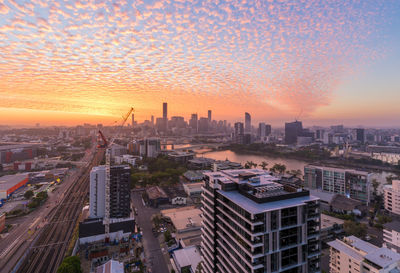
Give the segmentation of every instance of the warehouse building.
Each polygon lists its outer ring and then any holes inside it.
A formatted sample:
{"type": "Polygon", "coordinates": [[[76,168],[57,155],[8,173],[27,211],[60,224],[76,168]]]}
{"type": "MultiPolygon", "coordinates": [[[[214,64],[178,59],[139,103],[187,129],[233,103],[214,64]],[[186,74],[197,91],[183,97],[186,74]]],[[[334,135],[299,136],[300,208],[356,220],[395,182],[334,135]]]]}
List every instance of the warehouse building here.
{"type": "Polygon", "coordinates": [[[18,161],[32,159],[36,156],[37,156],[37,145],[31,144],[19,144],[17,145],[6,145],[0,146],[0,164],[9,163],[13,163],[11,162],[18,161]]]}
{"type": "Polygon", "coordinates": [[[0,177],[0,199],[7,199],[17,190],[22,187],[26,185],[28,181],[28,175],[26,174],[16,174],[14,175],[8,175],[0,177]]]}

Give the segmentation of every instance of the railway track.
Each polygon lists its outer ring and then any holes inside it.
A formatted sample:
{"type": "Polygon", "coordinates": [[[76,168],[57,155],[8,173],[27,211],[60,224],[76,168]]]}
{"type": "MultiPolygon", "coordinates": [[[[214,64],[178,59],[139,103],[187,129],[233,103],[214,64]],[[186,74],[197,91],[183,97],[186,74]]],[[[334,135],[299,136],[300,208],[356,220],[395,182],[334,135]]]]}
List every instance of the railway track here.
{"type": "Polygon", "coordinates": [[[91,168],[98,165],[101,161],[104,155],[104,149],[100,149],[95,154],[92,161],[84,170],[75,182],[69,187],[58,205],[49,216],[49,221],[42,229],[35,243],[30,247],[29,252],[24,261],[16,272],[24,273],[39,273],[56,272],[63,259],[71,238],[75,226],[84,204],[89,188],[89,176],[91,168]]]}

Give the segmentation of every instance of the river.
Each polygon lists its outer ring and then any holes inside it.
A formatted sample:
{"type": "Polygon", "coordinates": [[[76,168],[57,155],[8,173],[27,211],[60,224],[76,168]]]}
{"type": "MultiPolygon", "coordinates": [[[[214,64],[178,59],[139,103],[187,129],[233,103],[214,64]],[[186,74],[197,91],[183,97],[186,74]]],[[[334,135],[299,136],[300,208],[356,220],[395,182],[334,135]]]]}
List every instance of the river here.
{"type": "MultiPolygon", "coordinates": [[[[225,160],[227,159],[231,161],[240,163],[243,165],[248,161],[252,161],[255,163],[259,164],[263,161],[268,162],[268,168],[272,167],[275,163],[284,164],[287,168],[287,170],[301,170],[304,174],[304,166],[308,165],[309,163],[305,161],[298,160],[278,157],[273,157],[265,155],[260,155],[236,153],[230,150],[225,150],[221,151],[216,151],[206,152],[196,155],[199,157],[204,157],[211,158],[217,160],[225,160]]],[[[387,183],[386,177],[391,175],[396,176],[395,174],[387,172],[383,172],[379,173],[373,173],[372,178],[377,180],[380,184],[378,189],[381,193],[383,185],[387,183]]]]}

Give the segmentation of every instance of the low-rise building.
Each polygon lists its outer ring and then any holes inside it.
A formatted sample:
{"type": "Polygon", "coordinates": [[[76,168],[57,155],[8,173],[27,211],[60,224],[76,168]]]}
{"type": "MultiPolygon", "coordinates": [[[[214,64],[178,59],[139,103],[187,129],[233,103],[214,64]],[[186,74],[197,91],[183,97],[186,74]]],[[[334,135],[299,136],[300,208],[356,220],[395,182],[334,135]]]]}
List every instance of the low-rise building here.
{"type": "Polygon", "coordinates": [[[180,249],[174,251],[172,255],[173,259],[176,269],[179,273],[184,273],[188,272],[193,273],[195,272],[198,265],[201,261],[201,255],[199,250],[197,246],[192,246],[180,249]]]}
{"type": "Polygon", "coordinates": [[[349,214],[353,214],[361,216],[363,210],[364,210],[361,202],[360,201],[349,198],[346,197],[342,195],[336,194],[332,199],[330,204],[331,210],[332,211],[338,213],[349,214]]]}
{"type": "Polygon", "coordinates": [[[157,186],[153,186],[146,189],[146,196],[147,201],[151,206],[156,207],[163,204],[168,204],[169,200],[168,196],[167,195],[164,191],[164,190],[157,186]]]}
{"type": "Polygon", "coordinates": [[[94,272],[95,273],[124,273],[124,266],[121,262],[113,260],[109,260],[109,261],[102,265],[97,267],[96,268],[94,272]]]}
{"type": "Polygon", "coordinates": [[[28,183],[28,174],[25,173],[23,174],[7,175],[0,177],[0,200],[3,199],[7,199],[17,190],[24,186],[28,183]]]}
{"type": "Polygon", "coordinates": [[[391,185],[385,185],[384,188],[384,206],[386,210],[390,212],[395,214],[400,215],[400,180],[393,180],[391,185]]]}
{"type": "Polygon", "coordinates": [[[187,182],[193,183],[197,182],[201,182],[203,180],[204,176],[203,171],[187,170],[183,175],[183,176],[187,182]]]}
{"type": "Polygon", "coordinates": [[[395,221],[388,223],[384,224],[383,235],[383,239],[384,241],[383,246],[387,248],[400,254],[400,221],[395,221]]]}
{"type": "Polygon", "coordinates": [[[161,214],[165,220],[166,219],[172,223],[176,230],[175,238],[181,245],[186,246],[195,245],[199,246],[201,242],[201,222],[202,220],[201,215],[202,211],[192,206],[188,206],[186,207],[162,210],[161,214]]]}
{"type": "Polygon", "coordinates": [[[321,213],[321,241],[326,242],[334,240],[334,239],[342,237],[344,234],[343,226],[344,222],[344,220],[321,213]]]}
{"type": "Polygon", "coordinates": [[[120,164],[125,163],[129,164],[133,166],[135,166],[136,162],[140,157],[127,154],[119,156],[117,156],[113,157],[116,164],[120,164]]]}
{"type": "Polygon", "coordinates": [[[337,273],[346,272],[353,273],[389,273],[400,272],[400,255],[384,247],[380,248],[362,240],[354,236],[349,236],[341,240],[335,239],[337,240],[327,243],[330,247],[330,273],[337,273]]]}
{"type": "Polygon", "coordinates": [[[367,172],[349,169],[337,168],[322,166],[309,165],[304,167],[304,182],[306,187],[310,189],[319,189],[326,192],[343,195],[367,204],[369,204],[370,200],[371,185],[372,179],[372,174],[367,172]]]}
{"type": "Polygon", "coordinates": [[[184,182],[183,187],[186,193],[189,197],[193,196],[197,196],[201,195],[202,191],[202,188],[204,184],[204,182],[198,182],[196,183],[185,183],[184,182]]]}

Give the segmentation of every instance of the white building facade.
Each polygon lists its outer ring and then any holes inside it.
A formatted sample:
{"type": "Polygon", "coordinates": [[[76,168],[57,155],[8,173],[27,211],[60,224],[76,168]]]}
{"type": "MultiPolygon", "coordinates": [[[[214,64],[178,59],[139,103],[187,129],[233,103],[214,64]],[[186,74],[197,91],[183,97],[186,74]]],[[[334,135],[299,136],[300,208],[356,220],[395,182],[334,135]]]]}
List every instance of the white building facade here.
{"type": "Polygon", "coordinates": [[[400,215],[400,180],[393,180],[391,185],[385,185],[384,188],[384,203],[385,209],[392,213],[399,215],[400,215]]]}

